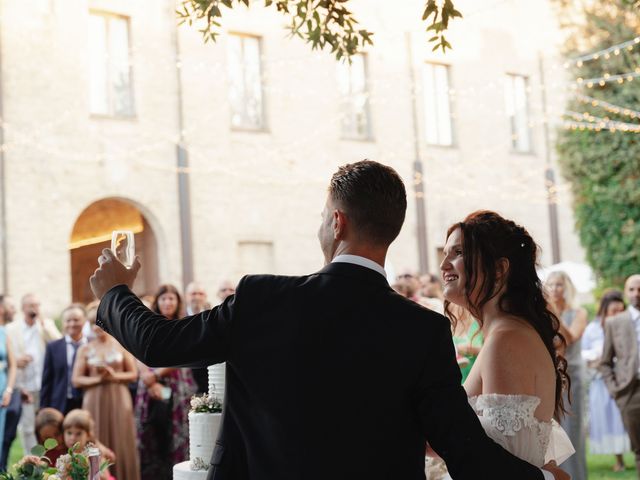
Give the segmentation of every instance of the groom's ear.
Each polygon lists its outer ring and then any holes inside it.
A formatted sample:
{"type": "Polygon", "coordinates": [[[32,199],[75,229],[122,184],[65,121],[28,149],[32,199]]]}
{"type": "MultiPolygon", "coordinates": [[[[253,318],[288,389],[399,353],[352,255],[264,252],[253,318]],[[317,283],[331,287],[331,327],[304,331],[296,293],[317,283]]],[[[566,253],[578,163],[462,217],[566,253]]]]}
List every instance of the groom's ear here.
{"type": "Polygon", "coordinates": [[[335,209],[333,213],[333,231],[335,240],[339,240],[343,239],[346,233],[347,225],[347,219],[345,214],[340,210],[335,209]]]}

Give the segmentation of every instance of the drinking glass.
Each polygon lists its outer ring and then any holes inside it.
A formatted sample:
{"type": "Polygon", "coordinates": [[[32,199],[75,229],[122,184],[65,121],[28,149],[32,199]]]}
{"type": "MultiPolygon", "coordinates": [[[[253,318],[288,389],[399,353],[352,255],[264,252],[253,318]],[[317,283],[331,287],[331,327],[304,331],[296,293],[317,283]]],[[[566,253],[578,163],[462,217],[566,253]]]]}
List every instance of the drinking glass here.
{"type": "Polygon", "coordinates": [[[124,230],[116,230],[112,232],[111,247],[112,252],[114,252],[116,258],[128,268],[132,267],[135,255],[135,250],[134,235],[132,231],[124,230]]]}

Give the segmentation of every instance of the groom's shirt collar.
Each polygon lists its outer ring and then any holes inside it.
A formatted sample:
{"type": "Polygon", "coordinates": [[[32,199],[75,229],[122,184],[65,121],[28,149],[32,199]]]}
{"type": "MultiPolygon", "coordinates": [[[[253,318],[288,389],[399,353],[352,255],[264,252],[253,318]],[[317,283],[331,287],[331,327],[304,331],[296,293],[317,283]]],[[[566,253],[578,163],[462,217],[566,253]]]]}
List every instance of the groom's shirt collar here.
{"type": "Polygon", "coordinates": [[[386,278],[386,273],[383,267],[377,263],[367,258],[361,256],[355,255],[346,254],[342,254],[337,256],[333,259],[331,263],[348,263],[357,265],[368,268],[375,271],[381,275],[386,278]]]}

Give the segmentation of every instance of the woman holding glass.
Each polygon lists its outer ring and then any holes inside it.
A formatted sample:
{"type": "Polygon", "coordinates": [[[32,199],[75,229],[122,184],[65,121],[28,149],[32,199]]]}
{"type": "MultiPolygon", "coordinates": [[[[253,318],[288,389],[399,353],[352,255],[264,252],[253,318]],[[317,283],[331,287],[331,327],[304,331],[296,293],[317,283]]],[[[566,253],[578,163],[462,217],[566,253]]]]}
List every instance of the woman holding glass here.
{"type": "Polygon", "coordinates": [[[79,349],[76,358],[72,379],[74,387],[84,389],[82,408],[90,412],[95,422],[94,432],[98,440],[114,451],[116,458],[115,466],[111,470],[118,479],[140,480],[139,462],[135,445],[136,440],[131,397],[127,385],[137,378],[137,370],[134,357],[121,346],[116,340],[95,324],[95,315],[90,320],[95,338],[79,349]]]}
{"type": "MultiPolygon", "coordinates": [[[[188,416],[191,396],[196,393],[196,386],[189,368],[150,368],[139,362],[140,376],[135,408],[138,437],[138,443],[141,462],[142,480],[171,480],[173,465],[189,459],[188,416]]],[[[182,302],[179,292],[173,285],[162,285],[157,292],[151,310],[167,318],[167,321],[178,321],[180,317],[182,302]]]]}

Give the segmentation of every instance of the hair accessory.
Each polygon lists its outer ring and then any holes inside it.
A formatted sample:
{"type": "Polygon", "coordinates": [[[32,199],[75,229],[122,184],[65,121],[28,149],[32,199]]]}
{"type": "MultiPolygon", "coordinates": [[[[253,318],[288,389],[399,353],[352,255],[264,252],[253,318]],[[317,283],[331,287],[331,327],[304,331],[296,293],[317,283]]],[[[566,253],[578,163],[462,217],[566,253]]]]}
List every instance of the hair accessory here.
{"type": "Polygon", "coordinates": [[[523,241],[520,245],[521,248],[524,248],[525,247],[525,243],[523,241]]]}

